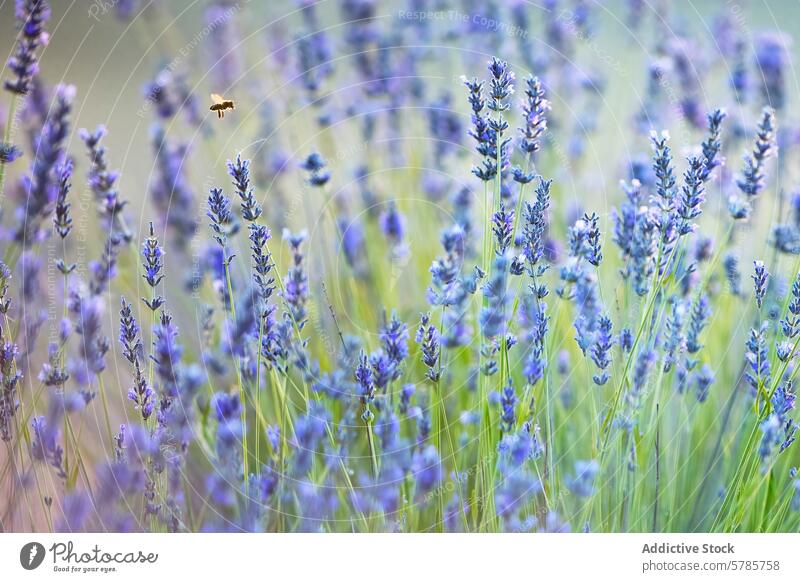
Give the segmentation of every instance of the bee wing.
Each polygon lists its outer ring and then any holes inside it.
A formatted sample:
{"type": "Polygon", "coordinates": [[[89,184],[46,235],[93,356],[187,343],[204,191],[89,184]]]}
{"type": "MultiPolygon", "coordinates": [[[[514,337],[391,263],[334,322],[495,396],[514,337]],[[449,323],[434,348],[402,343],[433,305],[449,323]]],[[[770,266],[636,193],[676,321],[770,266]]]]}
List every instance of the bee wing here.
{"type": "Polygon", "coordinates": [[[218,94],[212,92],[211,97],[212,101],[216,104],[220,104],[224,102],[225,100],[223,97],[218,94]]]}

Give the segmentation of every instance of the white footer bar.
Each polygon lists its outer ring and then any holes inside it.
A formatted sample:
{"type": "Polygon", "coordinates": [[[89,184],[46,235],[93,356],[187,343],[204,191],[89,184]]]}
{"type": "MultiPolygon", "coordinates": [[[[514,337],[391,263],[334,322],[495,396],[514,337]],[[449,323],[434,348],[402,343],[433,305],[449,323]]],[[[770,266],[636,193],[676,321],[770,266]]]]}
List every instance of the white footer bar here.
{"type": "Polygon", "coordinates": [[[219,582],[250,579],[255,573],[259,580],[377,581],[381,582],[427,580],[483,581],[544,579],[577,580],[579,576],[593,576],[586,580],[748,580],[757,581],[800,580],[800,534],[747,534],[725,535],[693,534],[513,534],[503,535],[379,534],[367,535],[341,534],[1,534],[0,539],[0,570],[3,580],[112,580],[117,581],[168,580],[167,576],[190,576],[187,581],[215,580],[219,582]]]}

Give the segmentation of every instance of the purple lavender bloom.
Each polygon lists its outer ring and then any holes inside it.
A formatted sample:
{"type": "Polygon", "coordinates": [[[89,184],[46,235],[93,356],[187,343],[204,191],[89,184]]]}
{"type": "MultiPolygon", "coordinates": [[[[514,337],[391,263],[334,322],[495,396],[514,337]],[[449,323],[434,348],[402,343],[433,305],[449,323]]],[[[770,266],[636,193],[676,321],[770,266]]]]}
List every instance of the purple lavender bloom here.
{"type": "Polygon", "coordinates": [[[696,388],[696,397],[698,402],[701,403],[705,402],[708,396],[710,386],[714,383],[715,377],[714,373],[708,365],[703,365],[701,369],[695,374],[696,388]]]}
{"type": "Polygon", "coordinates": [[[745,373],[745,378],[755,393],[761,387],[759,386],[769,384],[771,376],[771,367],[768,355],[767,339],[768,323],[764,321],[759,328],[751,328],[749,336],[746,344],[746,352],[745,357],[748,369],[745,373]]]}
{"type": "Polygon", "coordinates": [[[759,73],[759,77],[764,81],[760,88],[765,103],[779,110],[783,108],[785,100],[785,72],[791,62],[788,48],[790,41],[785,35],[773,33],[763,33],[755,38],[755,63],[759,73]]]}
{"type": "Polygon", "coordinates": [[[405,384],[402,388],[400,396],[400,401],[398,406],[399,410],[402,414],[407,414],[409,411],[410,402],[416,391],[416,388],[414,384],[405,384]]]}
{"type": "Polygon", "coordinates": [[[599,218],[595,212],[590,215],[584,213],[583,221],[586,225],[585,251],[584,256],[589,263],[597,267],[601,264],[603,256],[601,251],[600,230],[598,224],[599,218]]]}
{"type": "Polygon", "coordinates": [[[59,350],[59,343],[51,342],[48,347],[48,362],[42,365],[42,369],[38,377],[39,380],[47,386],[54,387],[59,387],[63,389],[63,387],[69,379],[69,374],[62,365],[59,350]]]}
{"type": "Polygon", "coordinates": [[[538,427],[524,428],[516,433],[504,434],[498,446],[498,457],[497,468],[501,476],[499,485],[495,493],[495,504],[498,515],[503,521],[505,529],[511,531],[529,531],[535,527],[535,520],[525,516],[526,501],[534,497],[542,491],[542,485],[535,472],[528,467],[526,461],[541,456],[542,449],[537,437],[538,427]]]}
{"type": "Polygon", "coordinates": [[[128,390],[128,399],[132,401],[140,412],[143,421],[147,422],[154,410],[156,404],[157,396],[155,392],[150,386],[142,370],[140,362],[137,358],[134,362],[135,377],[133,387],[128,390]]]}
{"type": "Polygon", "coordinates": [[[683,327],[685,315],[683,303],[676,296],[671,296],[668,301],[670,306],[670,311],[665,323],[664,356],[663,371],[667,374],[677,362],[677,356],[682,351],[685,346],[685,341],[683,335],[683,327]]]}
{"type": "Polygon", "coordinates": [[[754,294],[759,310],[762,306],[764,297],[766,295],[767,287],[767,282],[769,278],[769,274],[764,263],[761,261],[756,260],[754,263],[754,273],[752,276],[754,283],[754,294]]]}
{"type": "Polygon", "coordinates": [[[632,352],[634,341],[633,331],[629,328],[623,328],[619,334],[618,342],[623,352],[628,353],[632,352]]]}
{"type": "MultiPolygon", "coordinates": [[[[170,400],[179,395],[180,366],[183,349],[178,340],[178,329],[174,324],[171,317],[165,310],[160,313],[160,321],[153,331],[154,336],[152,360],[155,364],[155,371],[161,381],[161,391],[163,396],[170,400]]],[[[182,406],[188,406],[189,402],[184,402],[182,406]]]]}
{"type": "Polygon", "coordinates": [[[85,491],[75,491],[66,495],[64,498],[61,517],[55,525],[55,530],[59,532],[71,532],[81,531],[85,526],[87,521],[93,510],[93,503],[91,498],[85,491]]]}
{"type": "Polygon", "coordinates": [[[429,270],[431,274],[432,283],[427,292],[429,304],[448,306],[459,304],[467,293],[459,276],[464,257],[464,231],[456,225],[442,233],[441,241],[445,251],[445,256],[434,260],[429,270]]]}
{"type": "Polygon", "coordinates": [[[250,160],[242,160],[240,153],[234,162],[227,160],[227,167],[229,175],[233,178],[233,182],[241,201],[241,205],[242,217],[249,222],[254,222],[261,216],[262,212],[261,206],[254,197],[253,190],[250,186],[250,160]]]}
{"type": "Polygon", "coordinates": [[[602,386],[607,382],[609,377],[607,370],[611,363],[611,359],[610,354],[613,343],[612,326],[612,322],[609,316],[605,314],[600,317],[598,325],[598,332],[594,343],[591,349],[591,357],[601,373],[593,375],[593,379],[596,384],[602,386]]]}
{"type": "Polygon", "coordinates": [[[92,275],[90,282],[90,290],[93,295],[100,295],[108,289],[111,281],[117,274],[117,262],[122,240],[117,234],[110,233],[105,243],[103,252],[99,260],[93,261],[89,264],[89,269],[92,275]]]}
{"type": "Polygon", "coordinates": [[[771,244],[780,252],[793,255],[800,254],[800,232],[794,224],[778,224],[773,227],[772,231],[771,244]]]}
{"type": "Polygon", "coordinates": [[[708,298],[705,294],[701,294],[693,304],[690,314],[686,340],[687,351],[691,354],[697,353],[703,346],[699,341],[699,336],[706,325],[711,314],[711,309],[708,298]]]}
{"type": "Polygon", "coordinates": [[[396,368],[384,350],[378,349],[370,354],[369,360],[372,368],[373,376],[375,387],[383,393],[386,389],[389,383],[393,378],[396,368]]]}
{"type": "Polygon", "coordinates": [[[83,289],[74,288],[70,290],[68,309],[73,317],[76,333],[81,336],[79,344],[80,349],[81,361],[76,363],[72,375],[78,379],[81,384],[88,385],[93,377],[105,369],[105,356],[109,348],[109,341],[102,333],[103,303],[100,297],[86,293],[83,289]]]}
{"type": "Polygon", "coordinates": [[[67,197],[71,188],[71,184],[70,180],[73,172],[73,163],[71,159],[67,159],[57,170],[58,180],[58,188],[54,216],[53,220],[55,229],[62,240],[66,238],[72,229],[72,220],[70,216],[71,203],[67,202],[67,197]]]}
{"type": "Polygon", "coordinates": [[[536,192],[536,200],[535,204],[525,203],[523,232],[525,256],[531,267],[535,267],[545,254],[545,239],[547,224],[547,213],[550,203],[550,187],[553,181],[540,179],[536,192]]]}
{"type": "Polygon", "coordinates": [[[495,252],[499,255],[505,255],[507,250],[513,241],[511,240],[514,226],[514,210],[506,210],[501,201],[500,210],[494,213],[492,218],[493,226],[493,232],[495,236],[495,252]]]}
{"type": "Polygon", "coordinates": [[[693,156],[688,159],[688,168],[684,174],[684,181],[678,203],[677,212],[681,219],[678,229],[680,234],[685,235],[695,231],[696,226],[692,221],[701,215],[702,211],[701,207],[705,200],[705,192],[701,176],[701,174],[704,170],[704,162],[699,157],[693,156]]]}
{"type": "Polygon", "coordinates": [[[659,210],[658,225],[661,235],[661,244],[662,264],[657,266],[661,271],[665,265],[665,262],[679,233],[677,222],[676,205],[676,182],[673,172],[673,163],[670,146],[668,146],[669,136],[668,132],[663,132],[660,136],[654,132],[650,134],[653,151],[653,167],[656,179],[656,204],[659,210]]]}
{"type": "Polygon", "coordinates": [[[152,144],[156,159],[156,168],[155,177],[151,187],[151,197],[160,216],[163,225],[173,230],[175,243],[182,249],[187,248],[197,229],[197,222],[195,208],[195,196],[186,178],[186,169],[187,147],[183,145],[174,146],[167,141],[166,133],[161,125],[156,125],[153,131],[152,144]]]}
{"type": "Polygon", "coordinates": [[[641,406],[643,393],[648,381],[650,373],[657,359],[656,354],[653,350],[644,349],[638,355],[632,373],[631,382],[631,386],[626,395],[625,400],[625,410],[621,413],[619,418],[615,422],[616,425],[625,430],[630,431],[636,426],[637,422],[636,417],[641,406]]]}
{"type": "Polygon", "coordinates": [[[180,105],[177,100],[174,90],[173,77],[170,71],[165,69],[158,72],[153,79],[147,82],[142,88],[142,93],[146,101],[147,106],[154,105],[158,117],[164,120],[169,120],[175,115],[180,105]]]}
{"type": "Polygon", "coordinates": [[[262,355],[269,364],[282,371],[286,372],[286,361],[288,357],[294,331],[291,316],[285,312],[283,317],[279,322],[272,314],[272,310],[270,310],[268,316],[263,319],[263,330],[261,350],[262,355]]]}
{"type": "Polygon", "coordinates": [[[737,103],[746,103],[749,97],[751,85],[746,58],[748,50],[748,44],[743,37],[739,37],[735,42],[733,49],[730,84],[733,91],[737,103]]]}
{"type": "Polygon", "coordinates": [[[722,164],[724,160],[719,158],[722,147],[722,143],[720,138],[722,122],[727,116],[726,112],[720,108],[707,115],[708,125],[708,137],[702,144],[703,165],[698,177],[701,182],[706,182],[710,177],[714,169],[722,164]]]}
{"type": "Polygon", "coordinates": [[[514,73],[510,69],[507,63],[493,57],[488,66],[490,77],[489,99],[487,103],[487,108],[495,113],[495,116],[488,116],[487,122],[494,138],[492,145],[494,154],[492,163],[500,167],[495,169],[500,171],[501,175],[505,172],[509,164],[510,153],[509,148],[512,138],[505,138],[504,134],[509,127],[508,122],[503,118],[503,113],[510,109],[510,99],[514,92],[514,73]]]}
{"type": "Polygon", "coordinates": [[[128,398],[135,403],[136,407],[139,411],[145,423],[151,415],[155,407],[156,395],[146,380],[141,366],[144,353],[139,327],[132,313],[130,304],[123,297],[120,313],[120,342],[123,347],[123,355],[134,367],[134,380],[133,387],[128,390],[128,398]]]}
{"type": "Polygon", "coordinates": [[[9,164],[13,162],[17,159],[22,156],[22,150],[13,144],[10,143],[0,142],[0,164],[9,164]]]}
{"type": "MultiPolygon", "coordinates": [[[[514,88],[513,84],[515,79],[514,73],[511,72],[507,62],[494,58],[488,63],[488,69],[491,75],[488,108],[498,114],[508,110],[510,107],[509,99],[514,92],[514,88]]],[[[500,134],[504,130],[503,123],[498,123],[493,129],[500,134]]]]}
{"type": "Polygon", "coordinates": [[[154,312],[163,305],[164,301],[162,297],[155,294],[155,289],[164,276],[161,272],[163,268],[163,260],[164,252],[155,235],[152,221],[149,226],[149,235],[143,243],[141,252],[143,261],[142,265],[144,270],[143,277],[151,288],[154,296],[150,299],[143,299],[146,305],[154,312]]]}
{"type": "Polygon", "coordinates": [[[8,67],[16,78],[12,80],[6,80],[4,85],[7,90],[18,95],[27,94],[32,80],[38,73],[38,60],[36,52],[39,47],[47,44],[49,37],[48,33],[44,30],[44,26],[50,16],[50,9],[48,3],[44,0],[17,0],[15,14],[21,31],[15,53],[8,61],[8,67]]]}
{"type": "Polygon", "coordinates": [[[3,441],[10,442],[12,438],[14,423],[14,417],[19,406],[19,402],[17,398],[17,387],[22,377],[17,365],[17,359],[19,351],[16,344],[6,341],[2,336],[2,331],[0,331],[0,384],[0,437],[3,441]]]}
{"type": "Polygon", "coordinates": [[[628,259],[632,258],[633,250],[633,239],[637,221],[638,214],[642,203],[641,182],[635,179],[630,185],[623,181],[620,183],[622,188],[626,195],[627,200],[623,203],[619,209],[613,208],[611,214],[614,225],[614,229],[613,240],[620,248],[623,258],[628,259]]]}
{"type": "Polygon", "coordinates": [[[512,433],[516,425],[516,413],[515,408],[517,401],[516,394],[510,377],[502,390],[500,403],[501,407],[501,430],[505,433],[512,433]]]}
{"type": "Polygon", "coordinates": [[[764,108],[758,127],[753,152],[744,156],[744,166],[741,176],[735,180],[739,189],[745,196],[745,200],[734,196],[729,203],[730,211],[734,219],[743,219],[748,217],[752,208],[752,204],[760,192],[765,186],[765,162],[776,151],[775,138],[775,118],[774,111],[769,108],[764,108]]]}
{"type": "Polygon", "coordinates": [[[39,225],[42,219],[47,217],[57,196],[57,187],[53,179],[53,173],[58,164],[62,161],[64,149],[70,130],[68,117],[71,111],[76,89],[72,86],[59,85],[55,92],[55,98],[41,132],[36,138],[36,155],[31,165],[30,176],[24,177],[22,186],[25,198],[23,206],[18,209],[17,221],[19,225],[14,239],[28,247],[41,238],[42,234],[39,230],[39,225]]]}
{"type": "Polygon", "coordinates": [[[504,255],[497,255],[494,260],[491,278],[483,285],[483,293],[487,300],[487,304],[480,313],[481,328],[485,338],[492,338],[503,335],[507,330],[509,301],[508,290],[508,269],[510,261],[504,255]]]}
{"type": "Polygon", "coordinates": [[[468,98],[472,112],[472,128],[467,132],[476,141],[476,151],[483,156],[482,166],[475,166],[472,171],[477,177],[485,182],[490,181],[496,173],[496,164],[492,161],[496,146],[496,140],[494,132],[489,125],[488,119],[484,112],[486,104],[483,92],[484,88],[483,82],[476,79],[471,80],[463,79],[468,91],[468,98]]]}
{"type": "Polygon", "coordinates": [[[300,168],[305,170],[308,174],[307,181],[312,187],[321,187],[328,183],[331,177],[331,172],[325,169],[327,165],[321,154],[312,151],[300,165],[300,168]]]}
{"type": "Polygon", "coordinates": [[[242,69],[238,47],[239,33],[237,29],[236,15],[240,7],[223,0],[214,0],[207,8],[204,15],[206,26],[205,30],[209,30],[210,66],[216,86],[226,90],[232,86],[240,75],[242,69]]]}
{"type": "Polygon", "coordinates": [[[393,375],[395,380],[399,375],[400,364],[408,355],[408,341],[409,335],[407,325],[400,320],[395,312],[392,312],[391,318],[382,325],[379,331],[379,337],[390,360],[395,371],[393,375]]]}
{"type": "Polygon", "coordinates": [[[266,243],[272,237],[269,228],[263,225],[253,223],[249,227],[249,239],[251,242],[251,247],[253,262],[253,279],[260,291],[263,303],[264,314],[268,311],[267,303],[275,290],[275,279],[271,275],[273,266],[272,255],[266,249],[266,243]]]}
{"type": "Polygon", "coordinates": [[[121,300],[120,319],[120,333],[119,340],[123,348],[123,356],[132,364],[143,356],[143,346],[140,337],[140,329],[132,313],[130,304],[122,296],[121,300]]]}
{"type": "Polygon", "coordinates": [[[115,185],[120,173],[108,169],[105,155],[106,149],[101,142],[106,133],[106,128],[101,125],[92,134],[84,129],[80,130],[79,135],[86,145],[91,163],[88,178],[88,182],[95,199],[104,229],[109,232],[113,232],[126,242],[132,241],[133,236],[128,229],[122,213],[127,202],[121,199],[115,185]]]}
{"type": "Polygon", "coordinates": [[[366,353],[362,350],[359,356],[359,361],[355,369],[354,377],[357,384],[360,398],[364,408],[362,418],[368,422],[373,418],[373,414],[370,409],[370,404],[374,401],[376,390],[372,369],[366,353]]]}
{"type": "Polygon", "coordinates": [[[660,219],[656,212],[652,209],[642,205],[641,192],[641,185],[637,180],[629,186],[623,184],[628,200],[618,211],[614,210],[612,217],[615,223],[614,240],[621,249],[623,257],[626,261],[626,267],[623,273],[624,278],[632,280],[634,290],[638,295],[643,296],[647,294],[655,267],[655,260],[658,247],[658,239],[660,219]]]}
{"type": "Polygon", "coordinates": [[[306,306],[309,296],[308,279],[304,265],[305,258],[300,248],[307,236],[306,230],[294,234],[285,229],[283,235],[284,240],[288,241],[292,252],[292,264],[287,273],[284,283],[284,299],[289,307],[291,317],[301,330],[306,322],[307,313],[306,306]]]}
{"type": "Polygon", "coordinates": [[[462,143],[464,130],[460,117],[452,108],[452,99],[450,94],[446,94],[429,104],[427,111],[429,134],[435,138],[434,151],[435,167],[441,167],[445,162],[445,155],[457,151],[457,147],[462,143]]]}
{"type": "Polygon", "coordinates": [[[800,274],[793,283],[791,291],[791,297],[788,306],[788,312],[785,318],[780,321],[781,328],[784,336],[789,339],[791,339],[800,334],[800,274]]]}
{"type": "Polygon", "coordinates": [[[298,3],[305,28],[303,35],[297,41],[300,56],[300,69],[306,89],[313,95],[317,92],[323,80],[333,73],[333,54],[329,39],[318,17],[316,4],[307,0],[302,0],[298,3]]]}
{"type": "Polygon", "coordinates": [[[643,100],[642,106],[636,117],[637,126],[639,130],[645,132],[660,123],[663,116],[663,111],[667,109],[664,102],[664,89],[667,75],[671,66],[666,57],[660,57],[649,62],[647,66],[647,81],[646,94],[643,100]]]}
{"type": "Polygon", "coordinates": [[[666,43],[666,48],[672,62],[672,72],[676,76],[683,94],[680,98],[679,106],[685,120],[697,128],[702,125],[702,115],[700,110],[699,95],[701,91],[697,60],[694,54],[698,48],[687,38],[676,36],[666,43]]]}
{"type": "Polygon", "coordinates": [[[240,417],[241,409],[241,403],[238,394],[228,394],[221,392],[216,392],[212,398],[211,405],[217,420],[216,445],[217,451],[221,458],[229,458],[240,450],[238,445],[242,437],[243,429],[240,417]]]}
{"type": "Polygon", "coordinates": [[[423,362],[428,369],[427,376],[433,382],[438,382],[440,379],[440,371],[438,368],[440,356],[439,334],[438,330],[434,325],[430,323],[430,313],[423,313],[420,322],[416,335],[416,341],[421,344],[422,356],[423,362]]]}
{"type": "Polygon", "coordinates": [[[222,188],[211,188],[207,202],[208,210],[206,214],[211,221],[210,226],[214,233],[214,238],[220,246],[225,248],[228,236],[234,233],[236,226],[235,219],[231,211],[231,200],[223,194],[222,188]]]}
{"type": "Polygon", "coordinates": [[[366,256],[364,225],[360,217],[351,220],[342,216],[337,222],[341,239],[340,247],[344,255],[348,265],[356,277],[363,278],[368,271],[366,256]]]}
{"type": "Polygon", "coordinates": [[[63,456],[64,452],[62,447],[59,442],[60,436],[60,432],[58,428],[58,421],[63,413],[63,408],[57,417],[53,415],[34,417],[31,421],[31,426],[33,433],[33,442],[31,446],[31,450],[33,458],[47,463],[56,469],[57,476],[62,479],[66,479],[67,475],[64,466],[63,456]]]}
{"type": "Polygon", "coordinates": [[[758,450],[762,463],[762,471],[766,472],[769,466],[770,462],[776,454],[782,452],[794,442],[798,426],[791,421],[784,423],[780,416],[776,413],[772,413],[765,420],[760,423],[759,428],[762,434],[762,438],[758,450]]]}
{"type": "Polygon", "coordinates": [[[651,132],[650,139],[653,151],[653,169],[656,181],[655,186],[656,192],[660,200],[660,205],[664,208],[669,208],[669,202],[675,197],[675,180],[673,172],[673,167],[671,149],[668,144],[670,137],[668,132],[664,131],[659,135],[655,132],[651,132]]]}
{"type": "Polygon", "coordinates": [[[771,400],[772,405],[775,412],[781,418],[785,420],[794,408],[796,401],[796,396],[792,390],[792,385],[789,381],[780,385],[776,388],[771,400]]]}
{"type": "Polygon", "coordinates": [[[531,340],[532,346],[523,368],[523,373],[527,381],[530,385],[534,385],[543,378],[546,370],[545,347],[545,337],[548,330],[548,323],[550,318],[546,314],[546,303],[542,301],[534,294],[533,300],[537,304],[533,315],[534,319],[531,332],[531,340]]]}
{"type": "Polygon", "coordinates": [[[546,113],[550,108],[550,103],[545,97],[545,92],[538,77],[531,76],[526,79],[525,97],[522,103],[522,108],[525,124],[519,131],[521,135],[520,147],[523,152],[530,156],[534,154],[539,150],[541,137],[547,129],[547,122],[546,113]]]}
{"type": "Polygon", "coordinates": [[[741,273],[739,269],[738,257],[732,253],[728,253],[724,260],[724,266],[730,289],[732,294],[739,296],[742,294],[741,287],[741,273]]]}
{"type": "Polygon", "coordinates": [[[411,471],[416,483],[416,490],[418,498],[423,499],[442,481],[442,463],[439,454],[434,445],[428,445],[423,450],[415,452],[412,462],[411,471]]]}
{"type": "Polygon", "coordinates": [[[393,246],[398,246],[403,243],[405,231],[405,217],[397,209],[396,205],[392,200],[387,209],[382,212],[379,218],[379,222],[382,233],[393,246]]]}

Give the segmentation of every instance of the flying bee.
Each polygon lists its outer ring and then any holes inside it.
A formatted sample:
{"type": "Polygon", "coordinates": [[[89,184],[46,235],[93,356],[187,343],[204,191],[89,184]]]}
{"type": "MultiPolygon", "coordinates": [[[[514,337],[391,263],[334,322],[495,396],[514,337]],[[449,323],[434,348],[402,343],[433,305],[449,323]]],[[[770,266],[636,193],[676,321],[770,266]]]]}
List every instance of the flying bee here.
{"type": "Polygon", "coordinates": [[[234,101],[226,99],[219,95],[212,92],[211,97],[213,103],[209,110],[216,111],[219,119],[224,118],[224,111],[228,109],[235,110],[234,101]]]}

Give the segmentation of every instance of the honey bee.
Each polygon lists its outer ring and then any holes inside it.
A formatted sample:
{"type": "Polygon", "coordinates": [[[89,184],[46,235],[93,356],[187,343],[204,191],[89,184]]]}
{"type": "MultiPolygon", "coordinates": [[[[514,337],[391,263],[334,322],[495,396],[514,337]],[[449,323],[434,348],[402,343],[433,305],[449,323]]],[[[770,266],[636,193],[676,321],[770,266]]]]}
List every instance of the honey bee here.
{"type": "Polygon", "coordinates": [[[226,99],[219,95],[212,92],[211,97],[213,103],[209,110],[216,111],[219,119],[224,118],[224,111],[228,109],[235,110],[234,101],[226,99]]]}

